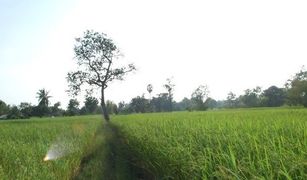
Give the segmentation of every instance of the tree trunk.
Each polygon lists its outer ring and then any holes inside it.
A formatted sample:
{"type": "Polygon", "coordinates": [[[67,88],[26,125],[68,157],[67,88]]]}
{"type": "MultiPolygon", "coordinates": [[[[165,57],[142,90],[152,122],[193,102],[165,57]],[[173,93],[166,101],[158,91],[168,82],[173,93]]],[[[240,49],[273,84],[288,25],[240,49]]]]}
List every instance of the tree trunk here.
{"type": "Polygon", "coordinates": [[[109,114],[108,114],[105,102],[104,95],[104,88],[102,88],[101,91],[101,101],[102,115],[104,119],[108,122],[109,122],[110,118],[109,119],[109,114]]]}
{"type": "Polygon", "coordinates": [[[169,91],[169,110],[171,113],[173,109],[172,102],[172,96],[169,91]]]}

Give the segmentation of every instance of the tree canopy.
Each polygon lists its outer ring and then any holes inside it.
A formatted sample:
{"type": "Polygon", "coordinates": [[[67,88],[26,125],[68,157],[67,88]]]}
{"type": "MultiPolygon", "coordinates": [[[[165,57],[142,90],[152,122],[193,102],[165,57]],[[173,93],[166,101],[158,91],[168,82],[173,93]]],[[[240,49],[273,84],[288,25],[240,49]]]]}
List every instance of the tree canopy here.
{"type": "Polygon", "coordinates": [[[76,38],[76,43],[74,49],[75,54],[75,58],[77,62],[78,68],[76,71],[68,73],[67,78],[69,85],[70,91],[73,95],[77,95],[81,90],[81,85],[88,84],[91,88],[95,87],[100,88],[101,92],[101,105],[104,119],[109,122],[109,117],[105,103],[104,90],[108,87],[108,83],[114,80],[123,80],[124,76],[129,72],[136,70],[135,66],[133,64],[129,64],[125,66],[116,66],[116,61],[121,55],[121,54],[118,48],[114,43],[112,39],[108,38],[106,34],[93,31],[87,30],[81,38],[76,38]]]}
{"type": "Polygon", "coordinates": [[[268,89],[264,90],[263,94],[265,99],[264,100],[264,105],[271,107],[277,107],[283,105],[285,101],[286,96],[286,92],[283,88],[279,88],[275,86],[270,86],[268,89]]]}
{"type": "Polygon", "coordinates": [[[288,96],[288,100],[290,104],[295,105],[302,105],[305,107],[307,107],[307,71],[304,70],[304,66],[300,71],[301,72],[296,73],[294,77],[287,82],[286,85],[288,96]]]}
{"type": "Polygon", "coordinates": [[[37,93],[38,96],[37,96],[39,103],[40,106],[44,106],[48,107],[48,106],[50,102],[49,103],[49,98],[50,98],[53,96],[49,96],[49,92],[45,89],[40,89],[37,93]]]}
{"type": "Polygon", "coordinates": [[[198,88],[197,87],[193,93],[192,92],[191,99],[193,103],[194,109],[199,110],[206,110],[207,108],[205,102],[207,100],[209,92],[208,87],[204,85],[200,85],[198,88]]]}

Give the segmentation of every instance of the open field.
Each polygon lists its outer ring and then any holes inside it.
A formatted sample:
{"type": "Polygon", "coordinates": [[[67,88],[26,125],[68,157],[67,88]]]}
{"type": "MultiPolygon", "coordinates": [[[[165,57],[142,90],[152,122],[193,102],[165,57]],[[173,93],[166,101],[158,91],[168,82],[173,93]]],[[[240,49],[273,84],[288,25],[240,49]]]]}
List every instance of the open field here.
{"type": "Polygon", "coordinates": [[[70,179],[78,170],[81,160],[89,148],[97,128],[101,123],[101,116],[82,116],[80,117],[50,118],[11,121],[0,121],[0,179],[70,179]],[[54,161],[43,161],[44,158],[49,149],[52,151],[50,156],[64,156],[54,161]]]}
{"type": "Polygon", "coordinates": [[[198,112],[184,112],[137,114],[112,116],[111,123],[102,125],[100,116],[83,116],[59,118],[48,118],[12,121],[0,121],[0,179],[137,179],[209,179],[213,178],[222,179],[307,179],[307,109],[263,109],[240,109],[198,112]],[[55,160],[45,162],[43,160],[49,149],[57,150],[52,155],[62,156],[55,160]]]}
{"type": "Polygon", "coordinates": [[[200,112],[183,112],[148,114],[138,114],[126,116],[114,116],[112,121],[116,126],[128,151],[134,156],[139,167],[143,167],[147,172],[160,179],[166,178],[177,179],[205,179],[209,178],[228,179],[256,179],[260,178],[271,179],[307,179],[307,109],[256,109],[252,110],[232,110],[200,112]]]}

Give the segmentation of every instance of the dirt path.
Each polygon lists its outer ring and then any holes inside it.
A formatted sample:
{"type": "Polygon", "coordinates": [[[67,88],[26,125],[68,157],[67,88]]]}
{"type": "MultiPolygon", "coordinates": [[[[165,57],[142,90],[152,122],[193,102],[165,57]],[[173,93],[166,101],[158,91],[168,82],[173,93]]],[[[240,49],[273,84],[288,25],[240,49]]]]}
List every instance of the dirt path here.
{"type": "Polygon", "coordinates": [[[89,153],[85,155],[80,164],[80,167],[73,177],[72,179],[101,179],[114,180],[145,179],[154,179],[153,176],[148,174],[144,170],[137,166],[135,162],[136,160],[131,152],[128,151],[122,139],[119,135],[118,130],[114,125],[110,124],[106,124],[102,126],[104,127],[98,129],[94,137],[93,142],[89,146],[87,152],[89,153]]]}

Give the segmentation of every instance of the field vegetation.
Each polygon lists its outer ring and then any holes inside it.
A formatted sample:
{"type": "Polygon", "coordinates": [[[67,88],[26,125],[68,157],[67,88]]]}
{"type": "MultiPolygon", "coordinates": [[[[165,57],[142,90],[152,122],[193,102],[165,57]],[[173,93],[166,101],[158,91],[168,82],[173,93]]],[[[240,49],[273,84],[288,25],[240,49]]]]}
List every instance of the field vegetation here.
{"type": "Polygon", "coordinates": [[[51,118],[25,120],[1,121],[0,124],[0,179],[69,179],[78,173],[80,164],[83,157],[89,152],[92,145],[97,127],[100,127],[101,121],[101,116],[83,116],[81,117],[51,118]],[[48,161],[43,160],[49,150],[51,154],[51,158],[59,158],[48,161]]]}
{"type": "Polygon", "coordinates": [[[136,160],[135,163],[156,178],[161,179],[209,179],[213,178],[226,179],[307,179],[307,113],[306,109],[267,109],[241,110],[237,110],[212,111],[202,112],[185,112],[142,114],[138,114],[126,116],[115,116],[113,121],[119,132],[127,151],[134,155],[136,160]]]}
{"type": "Polygon", "coordinates": [[[208,111],[133,114],[112,116],[110,123],[101,123],[101,116],[83,116],[59,118],[45,118],[26,120],[0,121],[0,130],[0,179],[307,179],[307,109],[267,108],[255,109],[239,109],[208,111]],[[43,160],[52,149],[54,157],[48,161],[43,160]]]}

